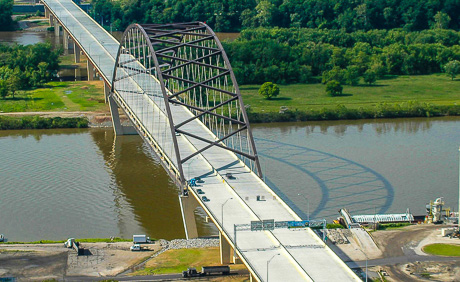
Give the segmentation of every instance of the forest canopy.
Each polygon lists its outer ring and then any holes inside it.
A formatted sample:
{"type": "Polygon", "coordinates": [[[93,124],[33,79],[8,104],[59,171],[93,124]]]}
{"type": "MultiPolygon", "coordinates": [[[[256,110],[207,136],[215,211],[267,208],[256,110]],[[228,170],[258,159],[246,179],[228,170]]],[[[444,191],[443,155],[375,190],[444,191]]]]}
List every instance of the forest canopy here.
{"type": "Polygon", "coordinates": [[[92,0],[93,6],[93,16],[105,25],[112,25],[115,29],[124,30],[130,23],[163,23],[197,21],[207,22],[215,31],[238,31],[245,28],[264,27],[300,27],[330,29],[343,29],[348,32],[360,30],[385,29],[401,28],[407,31],[418,31],[431,28],[450,29],[460,29],[460,0],[366,0],[360,1],[338,0],[176,0],[92,0]]]}

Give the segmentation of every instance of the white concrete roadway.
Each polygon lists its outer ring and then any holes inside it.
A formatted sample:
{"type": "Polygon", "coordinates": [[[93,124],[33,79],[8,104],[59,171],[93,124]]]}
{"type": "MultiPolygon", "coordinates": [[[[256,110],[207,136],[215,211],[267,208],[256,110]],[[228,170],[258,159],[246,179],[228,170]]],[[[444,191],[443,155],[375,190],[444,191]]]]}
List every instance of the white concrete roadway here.
{"type": "MultiPolygon", "coordinates": [[[[276,221],[301,220],[257,175],[250,171],[232,152],[214,147],[205,151],[188,162],[184,168],[185,178],[201,177],[204,182],[197,188],[201,188],[210,201],[200,203],[206,211],[217,223],[234,245],[234,224],[248,224],[252,220],[272,219],[276,221]],[[225,173],[233,173],[234,179],[226,179],[225,173]],[[266,201],[257,201],[256,196],[264,196],[266,201]]],[[[272,231],[238,231],[237,236],[238,251],[259,280],[267,281],[267,273],[271,281],[361,281],[310,229],[295,230],[283,229],[276,229],[272,231]],[[271,259],[268,270],[267,263],[271,259]]],[[[116,54],[116,49],[113,43],[117,41],[94,22],[70,0],[43,0],[69,29],[79,43],[91,56],[104,76],[110,81],[116,54]]],[[[133,91],[141,91],[140,85],[147,91],[143,94],[116,93],[135,115],[130,118],[137,119],[145,132],[152,136],[156,136],[157,142],[175,165],[176,160],[164,112],[163,98],[158,95],[159,87],[154,78],[143,73],[120,81],[119,84],[131,85],[133,91]]],[[[182,158],[194,152],[208,144],[182,135],[177,137],[182,158]]],[[[183,129],[200,136],[217,139],[201,121],[196,120],[185,125],[183,129]]],[[[192,113],[182,106],[172,106],[171,109],[175,125],[191,117],[192,113]]]]}

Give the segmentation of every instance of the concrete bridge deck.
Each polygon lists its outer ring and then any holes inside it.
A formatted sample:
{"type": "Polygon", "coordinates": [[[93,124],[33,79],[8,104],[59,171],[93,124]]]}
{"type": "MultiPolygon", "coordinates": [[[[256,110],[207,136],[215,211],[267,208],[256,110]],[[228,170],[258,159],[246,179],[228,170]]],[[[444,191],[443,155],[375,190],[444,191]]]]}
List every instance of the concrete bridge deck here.
{"type": "MultiPolygon", "coordinates": [[[[322,241],[311,229],[290,230],[286,228],[269,231],[238,230],[235,241],[234,225],[239,224],[247,224],[255,220],[273,219],[277,221],[301,220],[273,191],[232,152],[217,147],[213,147],[192,158],[184,168],[185,179],[200,177],[203,181],[190,191],[217,226],[231,246],[235,247],[237,254],[249,268],[254,278],[267,282],[269,276],[271,281],[356,281],[360,280],[322,241]],[[199,195],[196,189],[201,189],[205,194],[199,195]],[[206,196],[210,201],[203,201],[201,196],[206,196]],[[264,200],[257,200],[258,196],[263,196],[264,200]],[[233,177],[227,177],[226,173],[231,173],[233,177]]],[[[160,87],[152,76],[143,73],[125,78],[123,83],[130,85],[130,92],[113,94],[121,107],[137,127],[138,131],[147,141],[155,136],[163,136],[164,140],[155,140],[164,145],[161,149],[174,166],[177,166],[174,150],[160,87]]],[[[107,84],[111,84],[115,60],[118,48],[118,42],[72,2],[68,0],[43,0],[45,4],[59,20],[73,39],[88,56],[107,84]]],[[[208,144],[182,135],[177,138],[182,155],[190,155],[208,144]]],[[[197,135],[217,139],[203,123],[196,119],[186,124],[184,129],[197,135]]],[[[178,124],[194,115],[184,106],[171,106],[174,124],[178,124]]]]}

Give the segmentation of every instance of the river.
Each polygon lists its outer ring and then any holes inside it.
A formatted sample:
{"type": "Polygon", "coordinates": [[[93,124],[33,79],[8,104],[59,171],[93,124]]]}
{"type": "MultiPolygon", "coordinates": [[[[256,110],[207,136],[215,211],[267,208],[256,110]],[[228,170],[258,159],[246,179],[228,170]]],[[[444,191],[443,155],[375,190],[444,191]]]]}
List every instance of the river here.
{"type": "MultiPolygon", "coordinates": [[[[0,131],[0,231],[12,241],[119,236],[129,238],[134,234],[147,234],[154,238],[182,238],[184,234],[177,195],[179,191],[172,183],[151,152],[138,136],[122,136],[115,139],[111,129],[69,129],[65,130],[42,130],[0,131]]],[[[354,214],[381,212],[404,212],[409,207],[414,214],[423,214],[425,204],[437,197],[445,197],[446,206],[458,207],[458,146],[460,142],[460,118],[439,118],[433,119],[406,119],[268,124],[252,125],[266,180],[302,217],[334,219],[339,208],[347,208],[354,214]]],[[[215,229],[204,221],[204,212],[197,210],[199,233],[204,236],[215,234],[215,229]]]]}

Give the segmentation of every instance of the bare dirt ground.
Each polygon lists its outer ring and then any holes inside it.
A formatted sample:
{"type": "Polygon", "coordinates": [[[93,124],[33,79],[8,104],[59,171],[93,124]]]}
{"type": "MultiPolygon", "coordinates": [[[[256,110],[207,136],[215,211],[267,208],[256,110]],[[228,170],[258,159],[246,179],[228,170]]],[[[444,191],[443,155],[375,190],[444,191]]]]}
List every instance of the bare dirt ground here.
{"type": "Polygon", "coordinates": [[[82,243],[81,246],[88,250],[84,255],[78,257],[74,250],[65,248],[62,244],[26,244],[10,245],[8,244],[0,245],[0,277],[17,277],[18,281],[41,281],[47,279],[63,279],[64,277],[79,276],[91,276],[95,277],[108,276],[114,276],[128,269],[159,251],[161,248],[159,244],[152,244],[144,245],[149,250],[138,252],[133,252],[128,249],[133,244],[130,242],[123,242],[121,243],[82,243]]]}
{"type": "Polygon", "coordinates": [[[381,254],[366,250],[359,250],[359,246],[352,239],[349,244],[337,245],[338,253],[344,260],[363,261],[366,259],[365,252],[370,261],[370,265],[376,265],[368,270],[372,271],[384,270],[390,275],[385,278],[389,281],[460,281],[460,258],[455,258],[432,256],[423,252],[423,247],[430,244],[437,243],[456,244],[460,245],[460,240],[441,236],[441,228],[449,227],[444,225],[423,224],[419,224],[396,229],[373,232],[371,234],[380,250],[381,254]]]}

